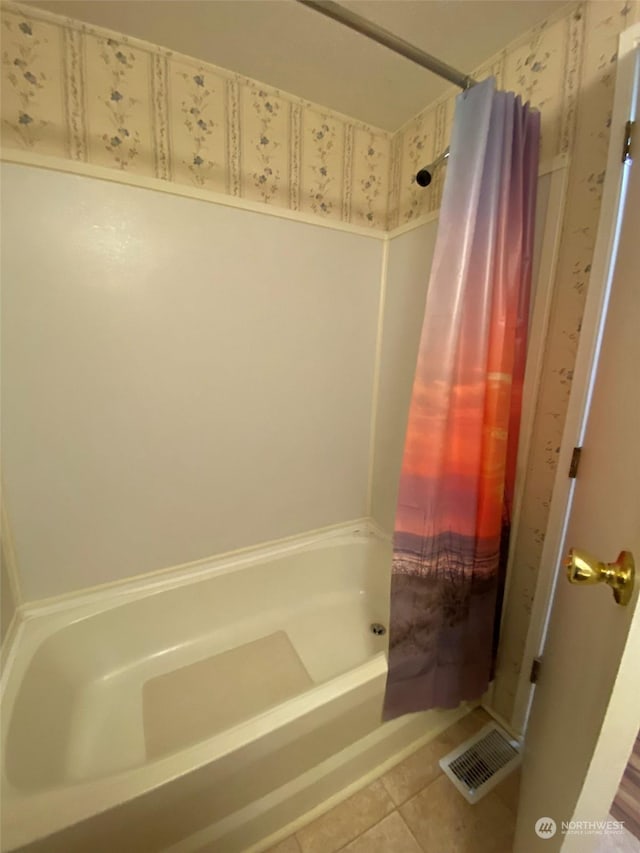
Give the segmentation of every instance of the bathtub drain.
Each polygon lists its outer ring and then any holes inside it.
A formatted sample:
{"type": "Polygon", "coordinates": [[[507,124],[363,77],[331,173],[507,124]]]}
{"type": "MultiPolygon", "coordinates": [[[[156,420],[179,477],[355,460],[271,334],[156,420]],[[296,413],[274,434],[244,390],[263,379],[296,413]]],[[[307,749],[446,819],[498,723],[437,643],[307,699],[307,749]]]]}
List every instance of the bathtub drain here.
{"type": "Polygon", "coordinates": [[[379,623],[373,623],[369,626],[372,633],[378,636],[386,635],[386,627],[379,623]]]}

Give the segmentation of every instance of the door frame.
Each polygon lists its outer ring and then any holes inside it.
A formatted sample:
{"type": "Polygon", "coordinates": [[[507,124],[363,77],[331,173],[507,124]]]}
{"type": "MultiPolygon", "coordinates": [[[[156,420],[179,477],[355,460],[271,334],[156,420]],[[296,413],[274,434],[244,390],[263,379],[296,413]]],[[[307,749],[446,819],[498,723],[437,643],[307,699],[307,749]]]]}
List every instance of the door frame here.
{"type": "MultiPolygon", "coordinates": [[[[576,481],[568,476],[574,447],[581,447],[584,438],[615,264],[628,182],[628,166],[621,161],[627,120],[637,120],[636,112],[635,69],[640,57],[640,24],[635,24],[620,35],[619,42],[616,83],[605,181],[590,280],[582,323],[573,379],[550,506],[549,517],[532,606],[531,616],[510,724],[516,732],[526,733],[535,687],[529,680],[533,660],[543,655],[553,599],[565,546],[565,537],[576,481]]],[[[640,132],[636,129],[635,154],[637,160],[640,155],[640,132]]]]}

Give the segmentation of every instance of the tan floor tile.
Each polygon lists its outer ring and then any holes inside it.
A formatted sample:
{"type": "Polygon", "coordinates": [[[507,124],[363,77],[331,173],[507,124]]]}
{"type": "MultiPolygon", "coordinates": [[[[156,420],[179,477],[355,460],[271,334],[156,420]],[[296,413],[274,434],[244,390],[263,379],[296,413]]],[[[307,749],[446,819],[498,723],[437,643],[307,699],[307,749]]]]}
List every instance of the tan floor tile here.
{"type": "Polygon", "coordinates": [[[497,840],[495,846],[491,849],[491,853],[513,853],[515,834],[515,819],[514,822],[505,834],[498,839],[497,840]]]}
{"type": "Polygon", "coordinates": [[[509,853],[514,825],[514,815],[498,797],[491,793],[474,805],[468,804],[445,776],[440,776],[431,785],[402,806],[399,811],[414,835],[426,853],[509,853]]]}
{"type": "Polygon", "coordinates": [[[290,837],[282,841],[278,844],[268,849],[265,853],[300,853],[301,849],[295,836],[290,836],[290,837]]]}
{"type": "Polygon", "coordinates": [[[382,782],[396,805],[402,804],[435,780],[441,772],[438,761],[452,749],[451,743],[445,742],[440,735],[409,756],[382,776],[382,782]]]}
{"type": "Polygon", "coordinates": [[[498,796],[507,807],[511,810],[514,815],[517,813],[520,791],[520,769],[518,769],[507,777],[494,788],[492,793],[498,796]]]}
{"type": "Polygon", "coordinates": [[[452,750],[473,736],[484,726],[493,719],[481,708],[477,708],[459,720],[441,733],[438,737],[440,741],[448,745],[448,751],[452,750]]]}
{"type": "Polygon", "coordinates": [[[393,803],[381,781],[377,780],[366,788],[351,797],[324,815],[297,832],[296,836],[303,853],[333,853],[366,831],[393,810],[393,803]]]}
{"type": "Polygon", "coordinates": [[[400,805],[435,780],[440,773],[439,760],[461,743],[469,738],[491,719],[482,709],[477,709],[455,723],[431,741],[384,774],[382,781],[396,805],[400,805]]]}
{"type": "Polygon", "coordinates": [[[476,724],[480,727],[488,723],[493,721],[493,717],[482,707],[478,706],[473,710],[469,716],[474,720],[476,724]]]}
{"type": "Polygon", "coordinates": [[[344,848],[342,853],[422,853],[421,849],[404,821],[397,811],[395,811],[344,848]]]}
{"type": "Polygon", "coordinates": [[[478,707],[462,718],[442,734],[446,736],[450,739],[458,739],[455,746],[472,736],[484,726],[492,721],[491,716],[483,709],[478,707]]]}

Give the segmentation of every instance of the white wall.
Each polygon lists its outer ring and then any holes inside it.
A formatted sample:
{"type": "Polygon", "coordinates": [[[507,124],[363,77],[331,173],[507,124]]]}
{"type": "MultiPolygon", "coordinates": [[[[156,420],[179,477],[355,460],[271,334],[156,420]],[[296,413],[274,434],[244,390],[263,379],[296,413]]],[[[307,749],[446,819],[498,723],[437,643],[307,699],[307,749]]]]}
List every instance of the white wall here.
{"type": "Polygon", "coordinates": [[[387,531],[393,530],[406,427],[417,357],[430,271],[437,230],[437,221],[433,221],[390,240],[389,247],[376,420],[371,515],[387,531]]]}
{"type": "Polygon", "coordinates": [[[382,242],[377,239],[137,188],[18,165],[4,165],[2,202],[3,368],[3,458],[7,505],[23,594],[27,601],[111,581],[366,515],[370,419],[382,242]]]}

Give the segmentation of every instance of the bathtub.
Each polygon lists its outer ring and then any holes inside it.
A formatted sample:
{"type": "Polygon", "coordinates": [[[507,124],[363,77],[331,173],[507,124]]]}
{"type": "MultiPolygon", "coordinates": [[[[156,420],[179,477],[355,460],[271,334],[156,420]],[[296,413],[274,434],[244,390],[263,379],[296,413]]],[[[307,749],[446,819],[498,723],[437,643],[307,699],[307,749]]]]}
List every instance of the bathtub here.
{"type": "Polygon", "coordinates": [[[248,551],[25,610],[3,678],[2,850],[80,851],[214,851],[224,853],[263,849],[295,821],[366,779],[368,774],[438,733],[466,711],[425,713],[382,725],[380,719],[386,669],[386,636],[371,631],[372,622],[387,625],[390,542],[365,523],[248,551]]]}

